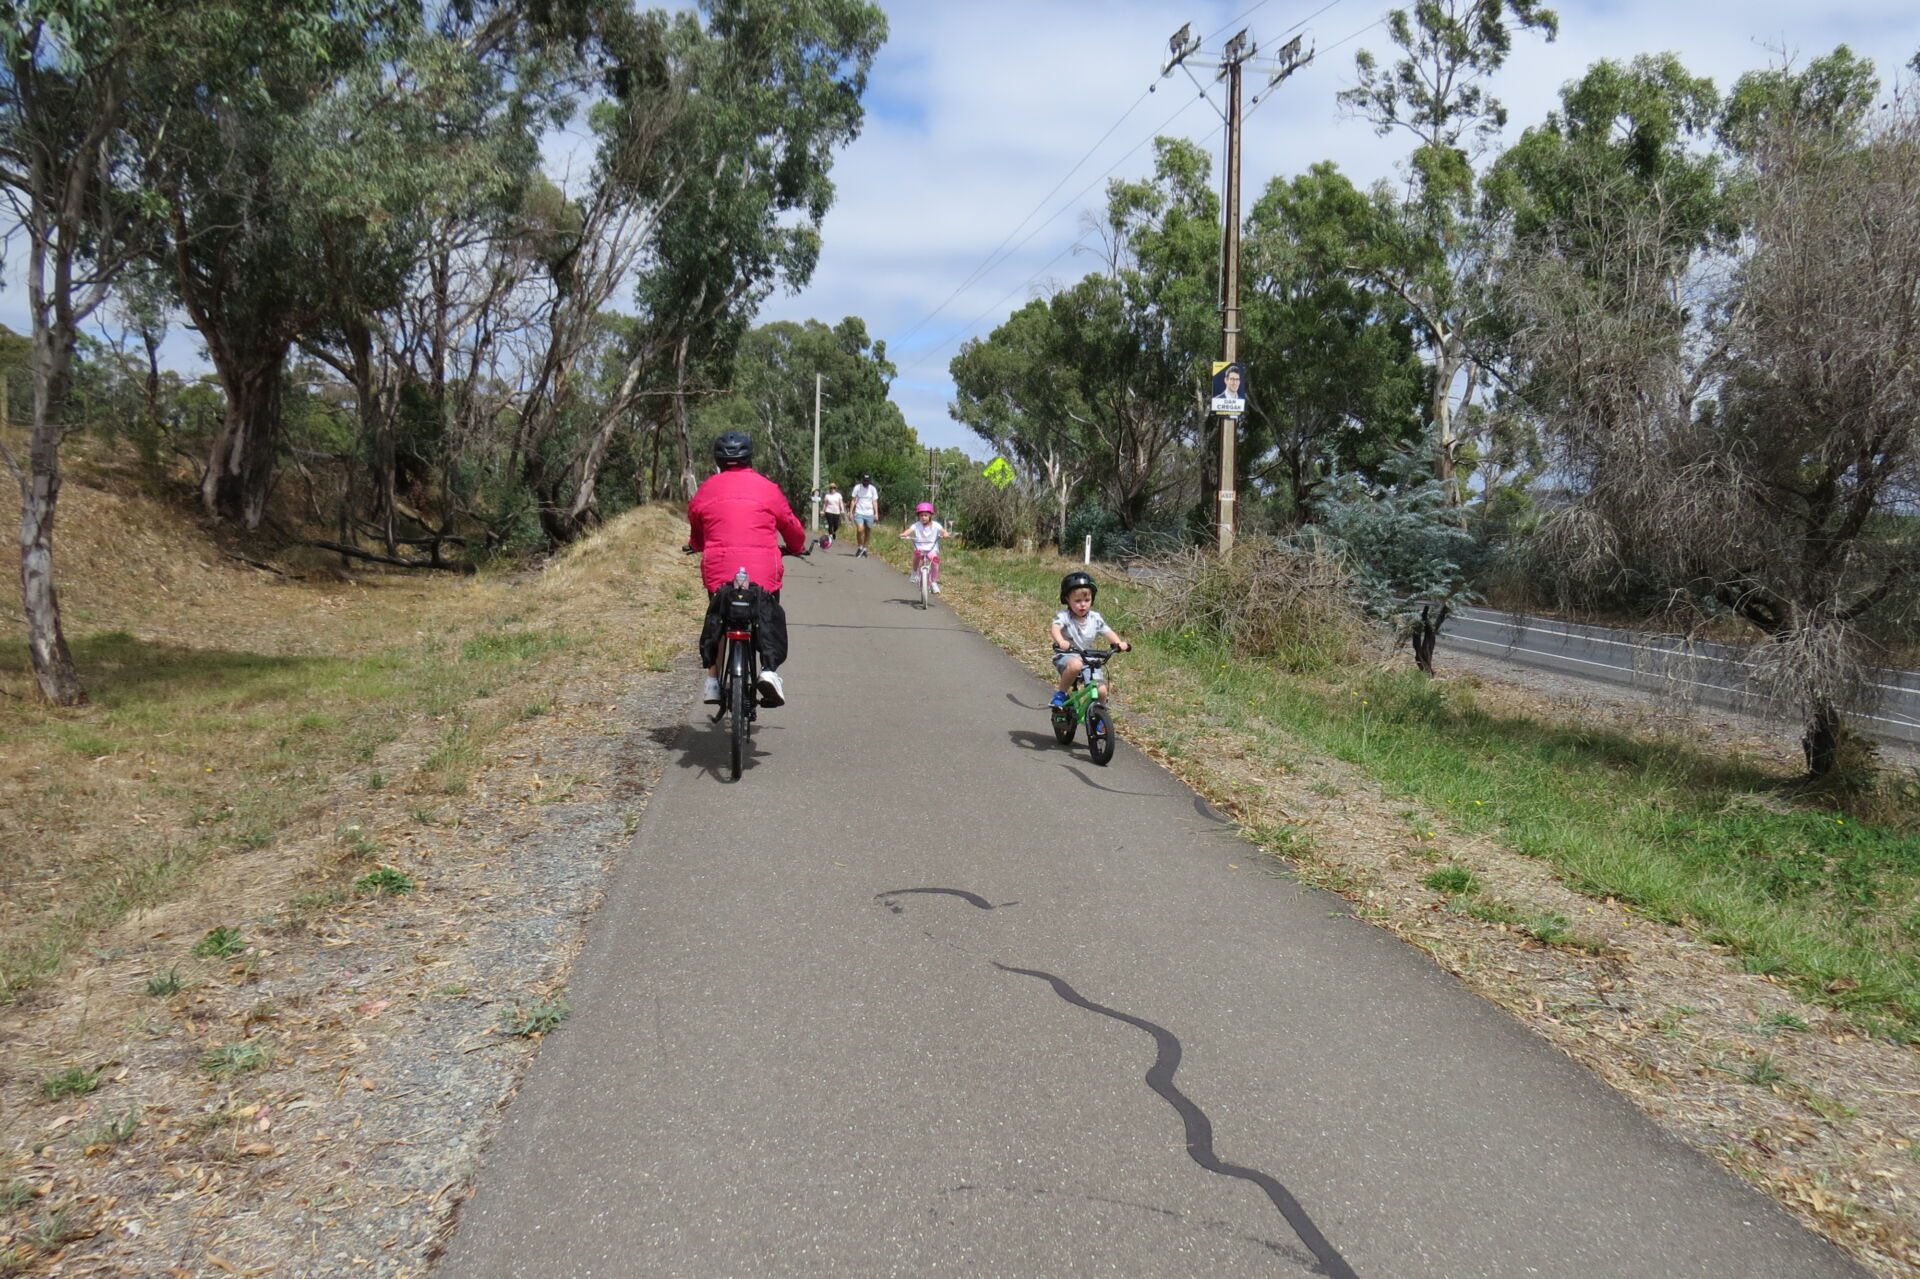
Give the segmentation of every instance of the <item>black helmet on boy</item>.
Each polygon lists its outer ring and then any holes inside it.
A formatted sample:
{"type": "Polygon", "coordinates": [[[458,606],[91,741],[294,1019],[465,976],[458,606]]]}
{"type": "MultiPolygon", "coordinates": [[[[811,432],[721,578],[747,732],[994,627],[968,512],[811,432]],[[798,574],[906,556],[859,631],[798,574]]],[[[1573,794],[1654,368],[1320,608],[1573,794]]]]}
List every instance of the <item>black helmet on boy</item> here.
{"type": "Polygon", "coordinates": [[[1084,571],[1073,571],[1064,576],[1060,584],[1059,599],[1063,605],[1067,603],[1070,595],[1077,589],[1085,588],[1091,590],[1093,599],[1097,601],[1098,585],[1093,576],[1084,571]]]}
{"type": "Polygon", "coordinates": [[[713,455],[716,465],[723,470],[747,466],[751,464],[753,456],[753,445],[750,435],[738,430],[729,430],[722,433],[714,442],[713,455]]]}

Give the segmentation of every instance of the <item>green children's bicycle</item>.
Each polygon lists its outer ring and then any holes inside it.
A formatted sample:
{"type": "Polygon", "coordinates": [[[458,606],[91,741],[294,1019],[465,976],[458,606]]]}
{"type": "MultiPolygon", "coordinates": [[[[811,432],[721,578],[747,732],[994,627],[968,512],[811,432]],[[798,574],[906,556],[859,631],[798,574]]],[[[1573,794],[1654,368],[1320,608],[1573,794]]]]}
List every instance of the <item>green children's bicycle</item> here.
{"type": "Polygon", "coordinates": [[[1089,754],[1094,763],[1104,766],[1111,759],[1114,747],[1114,731],[1111,707],[1104,697],[1104,665],[1119,649],[1081,649],[1073,650],[1082,662],[1082,667],[1064,704],[1050,708],[1052,724],[1057,741],[1064,745],[1071,742],[1082,723],[1086,725],[1086,737],[1089,754]]]}

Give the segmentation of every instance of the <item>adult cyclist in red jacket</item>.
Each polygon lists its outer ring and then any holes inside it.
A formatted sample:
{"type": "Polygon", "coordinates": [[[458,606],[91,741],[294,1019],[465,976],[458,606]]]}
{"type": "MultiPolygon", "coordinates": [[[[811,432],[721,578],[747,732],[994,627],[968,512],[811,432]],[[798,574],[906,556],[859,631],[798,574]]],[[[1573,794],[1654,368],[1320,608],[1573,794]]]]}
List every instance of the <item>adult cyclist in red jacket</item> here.
{"type": "Polygon", "coordinates": [[[783,577],[782,548],[795,555],[806,553],[806,532],[778,485],[752,469],[753,444],[747,433],[729,429],[715,441],[713,455],[718,471],[701,485],[689,504],[690,547],[702,553],[702,578],[711,598],[701,637],[701,657],[707,668],[702,695],[708,704],[719,703],[718,662],[719,642],[724,630],[720,591],[742,567],[765,594],[757,629],[760,664],[758,684],[761,705],[776,707],[784,703],[783,681],[777,670],[788,655],[787,625],[779,597],[783,577]]]}

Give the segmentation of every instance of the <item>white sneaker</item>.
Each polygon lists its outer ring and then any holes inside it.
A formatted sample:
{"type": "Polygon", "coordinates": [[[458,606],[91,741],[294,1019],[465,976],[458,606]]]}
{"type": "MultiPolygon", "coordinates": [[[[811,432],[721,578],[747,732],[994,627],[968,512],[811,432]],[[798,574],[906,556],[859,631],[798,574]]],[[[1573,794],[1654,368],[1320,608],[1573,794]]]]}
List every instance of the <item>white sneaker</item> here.
{"type": "Polygon", "coordinates": [[[782,678],[774,670],[762,670],[758,676],[758,686],[761,704],[770,707],[778,707],[784,704],[784,691],[782,678]]]}
{"type": "Polygon", "coordinates": [[[939,594],[941,592],[941,588],[938,582],[933,582],[931,585],[932,592],[935,594],[939,594]]]}
{"type": "Polygon", "coordinates": [[[703,686],[703,700],[705,704],[717,705],[720,701],[720,690],[719,681],[716,676],[709,675],[704,677],[703,686]]]}

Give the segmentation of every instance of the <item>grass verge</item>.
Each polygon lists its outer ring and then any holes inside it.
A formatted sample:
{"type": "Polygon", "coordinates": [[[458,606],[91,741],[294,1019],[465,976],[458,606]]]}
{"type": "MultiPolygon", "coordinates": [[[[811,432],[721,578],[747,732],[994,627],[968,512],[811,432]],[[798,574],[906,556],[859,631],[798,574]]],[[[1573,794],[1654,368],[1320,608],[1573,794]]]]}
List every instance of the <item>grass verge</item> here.
{"type": "MultiPolygon", "coordinates": [[[[207,571],[190,609],[156,585],[153,598],[113,596],[115,628],[74,636],[73,647],[91,702],[78,708],[51,708],[32,700],[24,644],[0,644],[0,763],[9,781],[0,792],[0,1002],[15,999],[51,974],[86,940],[127,916],[167,900],[216,871],[224,856],[264,847],[318,805],[343,778],[362,777],[362,789],[398,788],[442,800],[463,794],[489,740],[549,704],[557,674],[617,646],[600,605],[685,612],[666,598],[679,582],[651,560],[679,531],[665,509],[638,513],[619,537],[591,539],[534,580],[371,578],[357,584],[297,584],[234,571],[207,571]]],[[[378,845],[344,837],[349,854],[377,858],[378,845]]],[[[168,565],[198,552],[172,548],[168,565]]],[[[86,600],[88,583],[78,576],[72,592],[86,600]]],[[[378,881],[380,891],[403,891],[396,882],[378,881]]]]}
{"type": "MultiPolygon", "coordinates": [[[[1256,659],[1226,652],[1208,635],[1163,632],[1130,635],[1138,644],[1118,678],[1154,693],[1159,710],[1257,735],[1282,734],[1298,749],[1343,759],[1467,834],[1482,836],[1550,864],[1569,886],[1596,898],[1610,897],[1733,951],[1750,971],[1776,976],[1816,1002],[1847,1011],[1873,1033],[1903,1042],[1920,1040],[1920,840],[1911,811],[1848,811],[1794,795],[1791,779],[1678,743],[1488,712],[1458,683],[1428,681],[1408,669],[1288,674],[1256,659]]],[[[971,580],[1034,600],[1035,652],[1055,601],[1062,560],[976,551],[943,566],[943,576],[961,590],[971,580]]],[[[1108,570],[1098,607],[1126,632],[1136,590],[1108,570]]],[[[1547,944],[1579,943],[1558,919],[1521,921],[1547,944]]],[[[1469,910],[1498,912],[1498,903],[1468,901],[1469,910]]]]}

